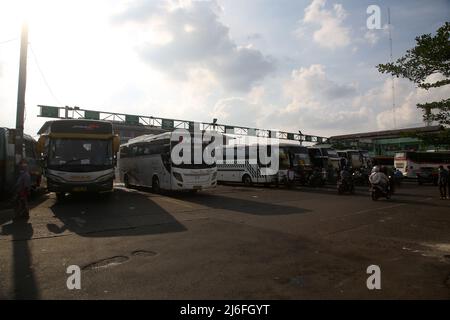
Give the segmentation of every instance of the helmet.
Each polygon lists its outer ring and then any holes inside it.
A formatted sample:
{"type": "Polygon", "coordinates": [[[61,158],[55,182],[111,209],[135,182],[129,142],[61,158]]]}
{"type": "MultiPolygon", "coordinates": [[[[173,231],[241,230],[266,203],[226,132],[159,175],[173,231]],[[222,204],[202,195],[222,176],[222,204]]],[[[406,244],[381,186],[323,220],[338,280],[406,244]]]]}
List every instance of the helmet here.
{"type": "Polygon", "coordinates": [[[379,172],[380,172],[380,167],[378,166],[374,166],[372,169],[372,173],[379,172]]]}

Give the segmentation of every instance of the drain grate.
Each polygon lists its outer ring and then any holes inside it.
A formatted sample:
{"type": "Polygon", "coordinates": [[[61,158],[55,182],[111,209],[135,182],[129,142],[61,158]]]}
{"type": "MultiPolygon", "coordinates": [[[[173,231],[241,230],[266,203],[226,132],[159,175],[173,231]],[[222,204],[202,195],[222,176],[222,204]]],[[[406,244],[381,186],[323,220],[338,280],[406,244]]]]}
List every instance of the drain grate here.
{"type": "Polygon", "coordinates": [[[91,263],[87,265],[82,268],[84,270],[96,270],[111,267],[113,267],[123,263],[129,260],[129,258],[125,256],[115,256],[108,258],[104,259],[91,263]]]}

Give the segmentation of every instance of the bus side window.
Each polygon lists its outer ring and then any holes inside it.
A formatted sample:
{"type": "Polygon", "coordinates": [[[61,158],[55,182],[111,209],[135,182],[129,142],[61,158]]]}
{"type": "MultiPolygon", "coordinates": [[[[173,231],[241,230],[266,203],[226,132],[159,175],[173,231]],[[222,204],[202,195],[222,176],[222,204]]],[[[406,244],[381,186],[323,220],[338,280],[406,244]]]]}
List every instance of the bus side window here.
{"type": "Polygon", "coordinates": [[[148,144],[143,145],[142,148],[142,155],[148,155],[152,154],[150,152],[150,144],[146,143],[148,144]]]}
{"type": "Polygon", "coordinates": [[[133,147],[132,145],[131,154],[130,156],[133,157],[137,156],[138,147],[135,145],[133,147]]]}

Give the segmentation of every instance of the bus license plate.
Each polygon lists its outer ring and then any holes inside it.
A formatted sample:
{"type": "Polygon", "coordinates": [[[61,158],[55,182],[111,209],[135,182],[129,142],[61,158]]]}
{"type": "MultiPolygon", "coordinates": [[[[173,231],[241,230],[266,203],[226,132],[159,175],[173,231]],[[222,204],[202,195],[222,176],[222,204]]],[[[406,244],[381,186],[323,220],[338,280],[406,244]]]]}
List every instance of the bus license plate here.
{"type": "Polygon", "coordinates": [[[203,188],[200,186],[194,186],[193,189],[196,190],[200,190],[203,188]]]}
{"type": "Polygon", "coordinates": [[[87,188],[85,187],[74,187],[72,190],[75,192],[83,192],[87,191],[87,188]]]}

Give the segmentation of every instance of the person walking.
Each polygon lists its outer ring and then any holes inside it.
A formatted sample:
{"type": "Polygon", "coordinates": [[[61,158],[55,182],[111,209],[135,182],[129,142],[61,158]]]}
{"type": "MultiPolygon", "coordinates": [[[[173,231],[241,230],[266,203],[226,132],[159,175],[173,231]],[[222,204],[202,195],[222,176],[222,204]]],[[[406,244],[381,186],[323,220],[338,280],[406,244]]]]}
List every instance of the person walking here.
{"type": "Polygon", "coordinates": [[[449,174],[447,170],[446,171],[442,165],[440,167],[439,165],[438,176],[438,181],[441,199],[441,200],[446,199],[447,193],[447,189],[449,174]]]}
{"type": "Polygon", "coordinates": [[[31,183],[31,178],[28,170],[28,166],[26,160],[22,160],[19,164],[20,173],[14,188],[16,194],[15,213],[14,219],[18,219],[22,218],[29,219],[28,197],[30,193],[31,183]]]}

